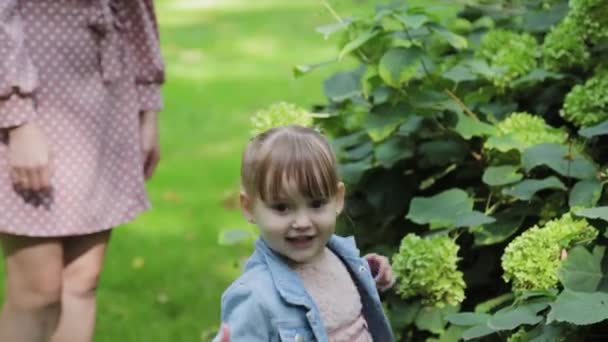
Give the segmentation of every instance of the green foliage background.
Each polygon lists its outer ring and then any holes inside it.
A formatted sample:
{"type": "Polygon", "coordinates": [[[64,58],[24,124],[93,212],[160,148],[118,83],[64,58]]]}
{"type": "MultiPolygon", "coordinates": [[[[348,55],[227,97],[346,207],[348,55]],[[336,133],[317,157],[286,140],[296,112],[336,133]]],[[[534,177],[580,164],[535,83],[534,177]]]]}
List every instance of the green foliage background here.
{"type": "Polygon", "coordinates": [[[555,341],[608,339],[608,258],[604,252],[607,244],[608,196],[605,192],[608,120],[607,92],[608,24],[608,2],[604,0],[468,1],[450,13],[397,1],[378,6],[352,18],[334,11],[335,23],[318,28],[319,32],[340,37],[335,61],[295,66],[294,73],[299,77],[350,56],[360,61],[357,67],[335,73],[322,83],[327,101],[314,109],[329,116],[315,121],[331,137],[340,161],[340,171],[349,188],[347,209],[339,227],[343,234],[354,234],[363,249],[394,255],[393,265],[399,277],[397,291],[385,295],[386,306],[400,341],[447,341],[466,340],[555,341]]]}

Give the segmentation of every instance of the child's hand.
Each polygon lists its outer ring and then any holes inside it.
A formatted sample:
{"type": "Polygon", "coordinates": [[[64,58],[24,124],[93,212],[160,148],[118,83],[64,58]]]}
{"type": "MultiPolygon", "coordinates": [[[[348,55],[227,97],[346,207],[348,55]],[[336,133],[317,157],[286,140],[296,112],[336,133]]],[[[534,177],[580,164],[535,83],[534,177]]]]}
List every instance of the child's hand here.
{"type": "Polygon", "coordinates": [[[222,324],[221,329],[221,338],[220,342],[230,342],[230,333],[229,326],[226,324],[222,324]]]}
{"type": "Polygon", "coordinates": [[[385,291],[389,289],[393,286],[395,282],[395,278],[393,274],[389,259],[387,257],[373,253],[372,253],[365,256],[371,270],[373,276],[376,282],[377,288],[381,291],[385,291]]]}

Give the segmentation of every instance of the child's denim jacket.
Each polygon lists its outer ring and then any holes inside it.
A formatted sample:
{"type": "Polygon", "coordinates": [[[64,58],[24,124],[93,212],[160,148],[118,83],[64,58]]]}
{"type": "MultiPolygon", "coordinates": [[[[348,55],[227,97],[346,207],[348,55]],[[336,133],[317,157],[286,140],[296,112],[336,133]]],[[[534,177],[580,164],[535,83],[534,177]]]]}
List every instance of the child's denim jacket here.
{"type": "MultiPolygon", "coordinates": [[[[222,322],[227,323],[230,329],[230,342],[237,342],[307,342],[312,341],[327,342],[328,338],[318,309],[306,290],[303,283],[297,274],[289,268],[283,257],[272,251],[262,239],[257,239],[254,253],[246,264],[244,273],[222,295],[221,314],[222,322]]],[[[361,258],[353,237],[345,238],[334,235],[329,240],[328,247],[343,261],[359,290],[363,307],[363,313],[374,342],[393,342],[394,338],[388,321],[384,313],[375,283],[366,260],[361,258]]],[[[220,341],[218,337],[213,341],[220,341]]]]}

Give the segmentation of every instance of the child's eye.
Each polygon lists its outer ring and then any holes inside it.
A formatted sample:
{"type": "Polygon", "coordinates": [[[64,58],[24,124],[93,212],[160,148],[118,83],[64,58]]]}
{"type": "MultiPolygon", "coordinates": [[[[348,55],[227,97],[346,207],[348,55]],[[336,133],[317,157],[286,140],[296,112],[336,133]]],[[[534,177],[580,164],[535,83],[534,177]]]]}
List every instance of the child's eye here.
{"type": "Polygon", "coordinates": [[[311,207],[315,209],[318,209],[322,207],[327,204],[327,199],[316,199],[311,202],[311,207]]]}
{"type": "Polygon", "coordinates": [[[276,203],[271,206],[272,209],[280,213],[282,213],[286,212],[289,208],[287,204],[283,203],[276,203]]]}

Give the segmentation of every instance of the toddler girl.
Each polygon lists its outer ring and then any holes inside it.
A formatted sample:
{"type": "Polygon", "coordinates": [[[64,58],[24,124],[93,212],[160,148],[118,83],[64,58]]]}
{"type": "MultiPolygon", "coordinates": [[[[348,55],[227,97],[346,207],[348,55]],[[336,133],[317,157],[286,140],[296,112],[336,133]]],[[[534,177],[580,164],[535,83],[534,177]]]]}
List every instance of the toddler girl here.
{"type": "Polygon", "coordinates": [[[384,314],[376,286],[382,289],[392,286],[393,279],[387,259],[376,255],[361,259],[353,237],[345,238],[334,235],[336,219],[343,209],[345,188],[338,176],[335,157],[326,139],[315,130],[298,126],[276,127],[255,137],[248,146],[243,157],[241,173],[242,182],[241,207],[246,218],[259,227],[261,237],[256,241],[255,252],[249,260],[242,275],[227,289],[222,298],[222,320],[230,329],[230,342],[273,341],[307,341],[394,342],[390,326],[384,314]],[[370,266],[379,270],[375,283],[370,266]]]}

